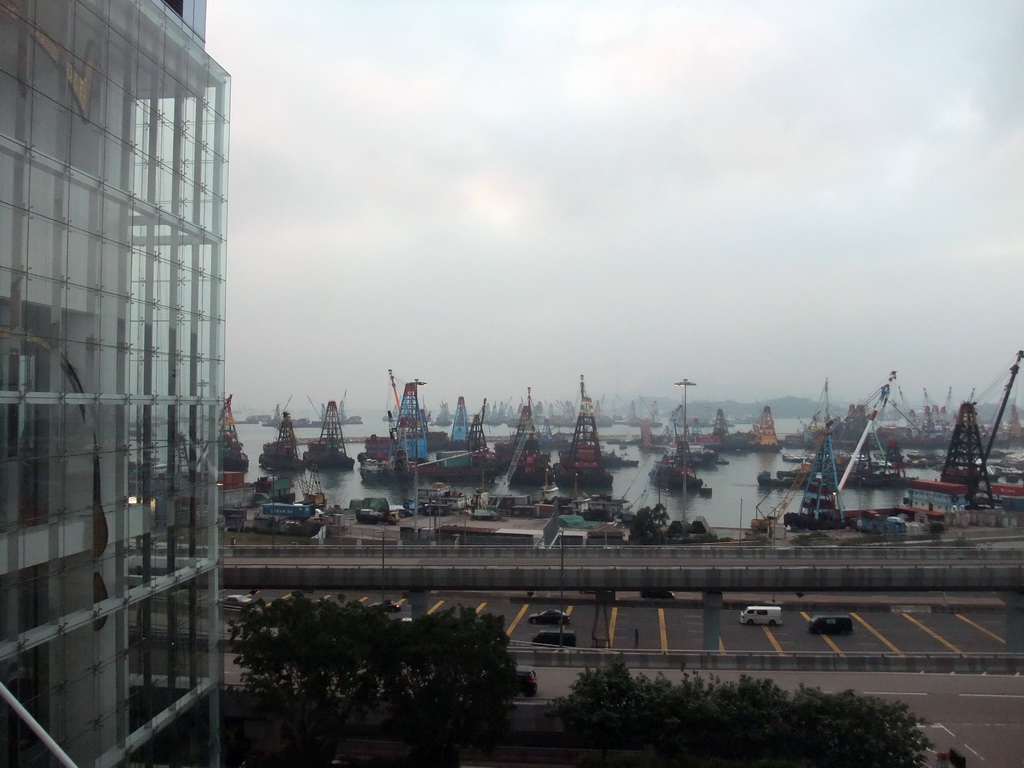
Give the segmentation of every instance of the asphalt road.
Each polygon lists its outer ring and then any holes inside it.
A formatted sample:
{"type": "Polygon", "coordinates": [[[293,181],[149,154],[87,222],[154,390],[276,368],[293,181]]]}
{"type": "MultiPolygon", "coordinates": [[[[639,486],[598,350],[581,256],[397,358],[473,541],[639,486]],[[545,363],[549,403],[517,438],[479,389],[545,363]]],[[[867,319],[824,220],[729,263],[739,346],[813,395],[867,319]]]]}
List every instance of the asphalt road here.
{"type": "MultiPolygon", "coordinates": [[[[972,610],[968,602],[953,612],[934,611],[932,605],[908,603],[905,595],[894,601],[875,596],[877,606],[868,610],[850,610],[854,623],[854,633],[842,636],[810,635],[806,625],[811,612],[783,607],[781,627],[740,625],[736,609],[724,609],[720,616],[720,651],[756,653],[834,653],[842,657],[863,654],[988,654],[1005,652],[1005,612],[988,608],[972,610]]],[[[634,597],[604,609],[594,604],[589,596],[566,593],[564,606],[580,647],[604,647],[660,651],[701,650],[703,639],[703,611],[698,608],[675,606],[672,601],[641,601],[634,597]]],[[[434,595],[427,604],[428,613],[460,605],[482,612],[502,614],[512,643],[528,643],[536,632],[546,627],[529,623],[530,615],[559,605],[558,594],[537,597],[532,603],[506,595],[473,594],[452,596],[434,595]]],[[[310,593],[314,597],[360,600],[371,604],[381,598],[380,592],[341,596],[329,593],[310,593]]],[[[386,597],[397,600],[403,607],[396,617],[411,616],[410,608],[400,593],[386,593],[386,597]]],[[[279,599],[290,593],[278,590],[265,590],[255,594],[266,600],[279,599]]]]}
{"type": "MultiPolygon", "coordinates": [[[[953,748],[968,758],[968,765],[1024,766],[1024,678],[1018,676],[913,674],[860,672],[773,672],[747,672],[750,676],[771,678],[784,688],[793,689],[802,684],[832,692],[850,689],[862,694],[903,701],[927,723],[922,727],[938,753],[953,748]]],[[[736,609],[721,611],[721,650],[728,653],[787,653],[805,651],[854,655],[861,653],[917,654],[938,653],[999,653],[1005,649],[1005,618],[1003,612],[987,609],[933,612],[928,605],[886,603],[883,596],[880,607],[870,611],[850,611],[855,620],[853,635],[834,637],[809,635],[803,614],[784,609],[782,626],[740,626],[736,609]]],[[[702,610],[673,606],[671,601],[644,601],[629,599],[608,609],[607,618],[612,649],[699,650],[702,638],[702,610]]],[[[502,614],[512,643],[526,643],[542,627],[529,623],[529,615],[559,605],[558,595],[545,595],[529,603],[506,595],[435,596],[427,607],[429,613],[462,604],[477,611],[502,614]]],[[[567,694],[580,669],[560,667],[538,667],[538,697],[518,702],[525,715],[546,705],[548,699],[567,694]]],[[[601,613],[586,595],[566,594],[565,607],[582,646],[587,644],[601,613]]],[[[382,595],[378,593],[344,596],[326,593],[309,595],[315,598],[378,601],[382,595]]],[[[264,600],[287,599],[288,592],[271,590],[255,593],[264,600]]],[[[400,594],[385,594],[403,604],[395,619],[410,616],[409,607],[400,594]]],[[[724,681],[738,679],[740,672],[720,671],[713,674],[724,681]]],[[[237,670],[227,661],[226,682],[237,682],[237,670]]],[[[677,681],[685,673],[666,669],[662,674],[677,681]]]]}

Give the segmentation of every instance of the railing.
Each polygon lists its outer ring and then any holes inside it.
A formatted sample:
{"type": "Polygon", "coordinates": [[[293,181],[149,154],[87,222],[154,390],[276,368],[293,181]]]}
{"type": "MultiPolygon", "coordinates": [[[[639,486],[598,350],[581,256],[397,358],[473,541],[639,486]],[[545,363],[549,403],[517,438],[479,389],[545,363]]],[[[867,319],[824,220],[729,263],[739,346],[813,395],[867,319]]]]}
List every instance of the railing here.
{"type": "MultiPolygon", "coordinates": [[[[564,547],[565,560],[614,560],[618,559],[677,560],[766,560],[821,561],[843,560],[886,561],[973,561],[1024,560],[1024,549],[1008,548],[950,547],[792,547],[780,548],[716,545],[711,546],[652,546],[564,547]]],[[[520,560],[537,560],[558,559],[562,558],[562,549],[527,546],[448,546],[398,543],[387,545],[387,557],[417,559],[427,558],[469,560],[482,558],[520,560]]],[[[365,545],[322,546],[222,546],[220,552],[223,560],[239,558],[252,559],[301,558],[309,560],[324,560],[365,557],[379,560],[381,551],[379,539],[368,539],[365,545]]]]}
{"type": "Polygon", "coordinates": [[[773,671],[834,672],[867,672],[1017,675],[1024,673],[1024,655],[1005,653],[972,654],[964,653],[903,654],[889,653],[860,653],[852,655],[812,652],[787,652],[783,653],[745,652],[669,651],[569,648],[541,648],[529,643],[510,643],[510,649],[519,663],[542,667],[591,668],[605,666],[620,657],[630,669],[773,671]]]}

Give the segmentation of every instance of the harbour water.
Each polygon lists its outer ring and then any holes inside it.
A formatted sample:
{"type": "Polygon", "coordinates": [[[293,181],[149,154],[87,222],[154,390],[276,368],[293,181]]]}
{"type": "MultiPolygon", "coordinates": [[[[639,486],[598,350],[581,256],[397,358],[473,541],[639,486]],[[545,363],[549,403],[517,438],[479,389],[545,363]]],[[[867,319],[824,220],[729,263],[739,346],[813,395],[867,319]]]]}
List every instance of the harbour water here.
{"type": "MultiPolygon", "coordinates": [[[[648,473],[661,454],[640,452],[636,446],[621,447],[608,441],[638,436],[638,430],[624,425],[616,425],[599,430],[604,452],[613,451],[628,459],[639,460],[640,466],[613,470],[612,497],[627,499],[634,510],[662,502],[673,521],[703,516],[711,526],[722,528],[748,528],[759,504],[762,511],[768,512],[784,498],[785,490],[764,491],[757,486],[757,474],[765,470],[774,473],[794,466],[783,462],[781,453],[737,453],[723,454],[729,463],[699,472],[705,486],[711,487],[711,496],[675,491],[660,491],[650,485],[648,473]]],[[[404,502],[400,488],[362,484],[357,465],[355,470],[319,470],[320,481],[329,503],[347,507],[351,499],[369,496],[387,497],[394,505],[404,502]]],[[[236,429],[250,462],[247,481],[270,473],[260,470],[258,459],[264,443],[276,440],[275,428],[239,423],[236,429]]],[[[901,489],[856,490],[851,488],[843,492],[844,505],[849,509],[892,507],[904,495],[901,489]]],[[[387,426],[381,419],[364,417],[364,424],[343,426],[349,454],[354,458],[362,449],[362,443],[350,440],[376,434],[386,434],[387,426]]],[[[515,430],[501,425],[485,429],[490,445],[496,439],[508,439],[515,430]]],[[[799,431],[801,426],[798,420],[775,419],[778,435],[799,431]]],[[[296,429],[299,439],[319,438],[320,429],[296,429]]],[[[937,473],[931,470],[910,470],[909,474],[926,479],[937,479],[937,473]]],[[[493,494],[507,491],[500,478],[487,489],[493,494]]],[[[745,432],[752,428],[747,424],[737,424],[730,431],[745,432]]],[[[563,495],[573,495],[574,489],[562,488],[563,495]]],[[[476,489],[476,485],[459,488],[470,493],[476,489]]],[[[579,493],[588,493],[591,489],[580,488],[579,493]]],[[[794,511],[798,498],[789,509],[794,511]]]]}

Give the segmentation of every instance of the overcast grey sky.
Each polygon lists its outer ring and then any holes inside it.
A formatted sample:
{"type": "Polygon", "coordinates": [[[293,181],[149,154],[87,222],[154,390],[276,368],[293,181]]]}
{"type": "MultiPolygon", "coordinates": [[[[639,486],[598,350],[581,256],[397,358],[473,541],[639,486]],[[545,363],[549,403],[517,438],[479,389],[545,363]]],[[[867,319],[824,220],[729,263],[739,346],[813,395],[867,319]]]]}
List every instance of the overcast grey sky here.
{"type": "Polygon", "coordinates": [[[349,411],[385,408],[389,367],[401,381],[421,378],[427,407],[465,395],[470,409],[511,398],[573,399],[582,373],[593,397],[679,396],[672,383],[684,377],[698,382],[689,399],[817,397],[827,377],[835,402],[865,400],[894,368],[910,406],[974,393],[995,401],[1024,336],[1024,5],[1016,0],[841,2],[394,2],[210,0],[206,49],[232,75],[228,273],[227,389],[239,409],[271,409],[291,396],[296,412],[348,393],[349,411]]]}

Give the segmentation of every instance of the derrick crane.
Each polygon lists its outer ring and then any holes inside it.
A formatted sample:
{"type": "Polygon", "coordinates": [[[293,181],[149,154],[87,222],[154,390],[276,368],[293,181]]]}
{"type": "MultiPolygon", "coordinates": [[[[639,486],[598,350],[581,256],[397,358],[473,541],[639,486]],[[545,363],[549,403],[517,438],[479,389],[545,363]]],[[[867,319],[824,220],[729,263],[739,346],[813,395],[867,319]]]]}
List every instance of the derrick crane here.
{"type": "Polygon", "coordinates": [[[998,428],[1022,359],[1024,351],[1018,351],[1014,365],[1010,369],[1010,377],[1005,389],[999,410],[992,427],[987,447],[982,445],[975,404],[971,401],[966,401],[961,404],[940,479],[944,482],[962,483],[968,488],[968,503],[973,509],[978,506],[976,499],[983,493],[986,497],[988,506],[994,506],[987,466],[987,459],[994,443],[998,428]]]}
{"type": "Polygon", "coordinates": [[[993,423],[987,446],[984,453],[984,458],[986,463],[994,444],[999,426],[1006,407],[1016,377],[1018,373],[1021,360],[1024,355],[1024,350],[1018,351],[1015,362],[1010,369],[1010,377],[1005,387],[1003,397],[997,414],[993,423]]]}
{"type": "Polygon", "coordinates": [[[838,484],[838,491],[841,492],[854,467],[858,463],[862,447],[869,433],[874,431],[875,420],[879,412],[884,409],[888,401],[892,383],[896,376],[896,371],[892,371],[886,382],[880,389],[876,403],[864,429],[852,454],[841,479],[838,484]]]}
{"type": "MultiPolygon", "coordinates": [[[[767,512],[761,511],[761,505],[771,497],[771,491],[755,506],[755,516],[751,521],[751,529],[756,531],[763,530],[771,535],[772,527],[784,514],[796,495],[802,491],[807,481],[807,476],[798,474],[780,501],[767,512]]],[[[805,454],[805,460],[801,465],[809,465],[808,456],[815,456],[820,452],[822,443],[834,423],[834,419],[829,419],[805,454]]]]}

